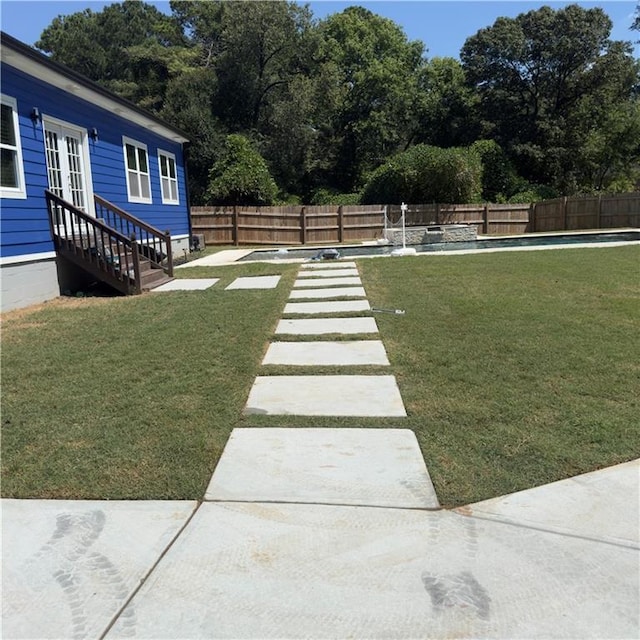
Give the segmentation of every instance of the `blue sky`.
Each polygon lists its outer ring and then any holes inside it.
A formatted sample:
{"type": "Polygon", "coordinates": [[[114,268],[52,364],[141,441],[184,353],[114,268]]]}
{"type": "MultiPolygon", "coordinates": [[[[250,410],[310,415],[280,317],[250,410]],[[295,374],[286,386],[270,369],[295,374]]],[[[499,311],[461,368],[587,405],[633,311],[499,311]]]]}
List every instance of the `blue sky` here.
{"type": "MultiPolygon", "coordinates": [[[[489,1],[481,0],[381,0],[365,2],[322,0],[309,3],[315,17],[321,19],[332,13],[340,12],[349,5],[360,5],[399,24],[411,40],[420,40],[426,45],[428,57],[443,56],[458,57],[460,49],[468,37],[475,34],[479,29],[492,25],[499,16],[514,17],[520,13],[536,9],[546,4],[554,8],[565,6],[572,2],[539,2],[508,0],[489,1]]],[[[57,15],[73,13],[88,8],[98,11],[111,2],[78,0],[0,0],[0,23],[4,31],[28,44],[34,44],[43,30],[57,15]]],[[[640,39],[640,33],[629,31],[636,5],[635,1],[610,0],[603,2],[577,2],[586,8],[602,7],[614,23],[612,39],[632,41],[640,39]]],[[[166,13],[170,13],[169,2],[150,2],[166,13]]],[[[640,45],[635,45],[635,55],[640,58],[640,45]]]]}

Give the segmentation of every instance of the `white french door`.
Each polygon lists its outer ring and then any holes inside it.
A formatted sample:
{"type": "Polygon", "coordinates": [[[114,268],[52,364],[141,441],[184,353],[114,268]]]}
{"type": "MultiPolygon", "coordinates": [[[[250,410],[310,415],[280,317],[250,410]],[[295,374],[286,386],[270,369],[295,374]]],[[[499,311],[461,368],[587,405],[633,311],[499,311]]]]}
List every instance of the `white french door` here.
{"type": "MultiPolygon", "coordinates": [[[[60,122],[44,119],[44,131],[47,171],[49,188],[54,194],[72,204],[77,208],[93,216],[92,195],[88,178],[88,151],[86,143],[87,131],[60,122]]],[[[63,224],[63,220],[59,211],[56,222],[57,226],[63,224]]],[[[66,219],[67,224],[72,224],[72,220],[66,219]]]]}

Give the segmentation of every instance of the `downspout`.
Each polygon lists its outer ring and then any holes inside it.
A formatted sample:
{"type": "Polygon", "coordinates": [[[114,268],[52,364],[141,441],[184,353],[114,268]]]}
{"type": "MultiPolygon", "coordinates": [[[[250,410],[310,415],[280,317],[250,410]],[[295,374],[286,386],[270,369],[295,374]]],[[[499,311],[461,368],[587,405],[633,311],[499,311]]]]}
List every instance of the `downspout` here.
{"type": "Polygon", "coordinates": [[[182,143],[183,164],[185,181],[185,191],[187,208],[188,220],[189,246],[190,252],[193,245],[192,224],[190,208],[190,198],[189,185],[188,164],[187,159],[188,151],[191,145],[190,140],[185,143],[182,143]]]}

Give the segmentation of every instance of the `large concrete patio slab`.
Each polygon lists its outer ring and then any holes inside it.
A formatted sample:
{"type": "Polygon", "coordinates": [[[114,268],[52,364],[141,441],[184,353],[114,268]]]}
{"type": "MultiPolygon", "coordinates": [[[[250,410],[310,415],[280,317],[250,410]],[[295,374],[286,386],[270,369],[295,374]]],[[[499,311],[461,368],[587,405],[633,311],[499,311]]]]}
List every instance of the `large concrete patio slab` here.
{"type": "Polygon", "coordinates": [[[522,526],[540,527],[561,533],[605,540],[619,544],[630,544],[640,549],[640,459],[528,490],[488,500],[460,508],[463,513],[480,517],[516,523],[522,526]]]}
{"type": "Polygon", "coordinates": [[[370,310],[370,306],[367,300],[351,300],[349,301],[333,301],[311,302],[287,303],[284,309],[284,314],[323,314],[366,311],[370,310]]]}
{"type": "Polygon", "coordinates": [[[219,278],[209,278],[205,279],[176,279],[162,285],[151,290],[152,293],[159,293],[173,291],[184,291],[205,290],[216,284],[219,280],[219,278]]]}
{"type": "Polygon", "coordinates": [[[250,392],[244,412],[248,414],[318,416],[405,417],[406,413],[394,375],[318,375],[316,376],[258,376],[250,392]]]}
{"type": "Polygon", "coordinates": [[[352,268],[348,268],[328,270],[300,270],[298,274],[298,278],[316,278],[347,277],[359,277],[359,273],[356,267],[352,268]]]}
{"type": "Polygon", "coordinates": [[[351,318],[283,319],[279,321],[275,331],[275,335],[316,335],[339,334],[348,335],[378,333],[378,328],[375,319],[370,317],[355,317],[351,318]]]}
{"type": "Polygon", "coordinates": [[[313,262],[309,262],[301,264],[301,269],[305,270],[307,269],[314,270],[335,269],[352,268],[356,268],[356,262],[352,261],[323,261],[325,262],[318,261],[313,262]]]}
{"type": "Polygon", "coordinates": [[[343,298],[363,298],[367,296],[363,287],[333,287],[335,288],[311,289],[304,289],[292,290],[288,299],[320,299],[343,298]]]}
{"type": "Polygon", "coordinates": [[[538,639],[562,638],[589,639],[638,638],[638,551],[612,544],[443,511],[362,507],[229,502],[204,504],[106,637],[121,638],[132,633],[124,623],[135,616],[135,636],[142,638],[354,638],[358,639],[469,638],[538,639]]]}
{"type": "Polygon", "coordinates": [[[277,502],[420,508],[438,508],[439,504],[414,433],[405,429],[241,428],[233,431],[225,447],[224,452],[206,491],[205,500],[222,501],[277,502]]]}
{"type": "Polygon", "coordinates": [[[354,341],[324,341],[302,342],[275,342],[270,344],[262,363],[264,365],[315,366],[352,366],[373,365],[388,366],[389,362],[383,343],[378,340],[358,340],[354,341]]]}
{"type": "Polygon", "coordinates": [[[245,289],[272,289],[277,287],[281,277],[280,275],[273,276],[238,277],[224,289],[226,290],[245,289]]]}
{"type": "MultiPolygon", "coordinates": [[[[144,579],[193,513],[197,505],[195,501],[171,501],[155,502],[20,500],[3,499],[2,504],[2,592],[3,608],[2,637],[7,639],[28,638],[99,638],[144,579]]],[[[137,634],[137,617],[134,609],[128,609],[119,622],[122,635],[131,636],[137,634]]]]}
{"type": "Polygon", "coordinates": [[[323,288],[333,286],[354,286],[361,285],[361,281],[359,277],[337,277],[333,278],[313,279],[306,278],[298,279],[294,282],[294,288],[323,288]]]}

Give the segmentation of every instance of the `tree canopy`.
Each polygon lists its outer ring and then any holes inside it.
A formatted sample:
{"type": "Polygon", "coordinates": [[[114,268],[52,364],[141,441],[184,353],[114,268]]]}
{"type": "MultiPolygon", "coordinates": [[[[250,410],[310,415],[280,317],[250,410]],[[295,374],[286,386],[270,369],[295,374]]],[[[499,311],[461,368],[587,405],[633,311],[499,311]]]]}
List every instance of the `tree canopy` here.
{"type": "MultiPolygon", "coordinates": [[[[262,2],[173,0],[170,16],[143,2],[125,0],[95,12],[89,9],[55,18],[35,45],[55,59],[187,131],[192,140],[188,158],[192,202],[242,197],[223,193],[220,176],[229,174],[231,156],[244,165],[238,176],[262,162],[269,177],[258,199],[351,200],[406,172],[448,163],[472,153],[483,169],[479,195],[475,186],[464,197],[507,199],[532,193],[552,192],[561,194],[638,188],[640,172],[640,68],[629,43],[610,40],[611,21],[602,9],[571,5],[555,10],[547,6],[512,18],[501,17],[466,40],[459,61],[453,58],[427,58],[424,42],[409,40],[400,25],[356,5],[317,21],[308,7],[284,0],[262,2]],[[452,150],[449,155],[433,149],[452,150]]],[[[631,28],[640,31],[640,3],[631,28]]]]}
{"type": "Polygon", "coordinates": [[[612,23],[601,8],[583,9],[575,4],[556,11],[547,6],[512,18],[499,18],[491,27],[483,29],[466,41],[460,56],[468,79],[480,98],[483,136],[493,138],[506,149],[522,175],[536,182],[552,185],[563,193],[596,187],[580,169],[585,140],[593,132],[605,129],[610,110],[633,100],[638,87],[638,62],[632,58],[630,44],[609,41],[612,23]]]}

